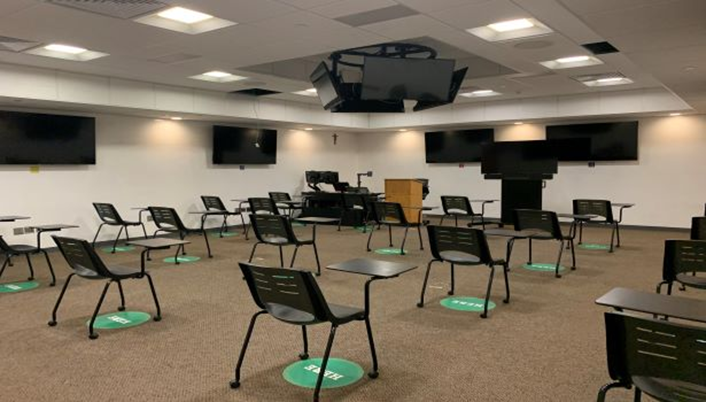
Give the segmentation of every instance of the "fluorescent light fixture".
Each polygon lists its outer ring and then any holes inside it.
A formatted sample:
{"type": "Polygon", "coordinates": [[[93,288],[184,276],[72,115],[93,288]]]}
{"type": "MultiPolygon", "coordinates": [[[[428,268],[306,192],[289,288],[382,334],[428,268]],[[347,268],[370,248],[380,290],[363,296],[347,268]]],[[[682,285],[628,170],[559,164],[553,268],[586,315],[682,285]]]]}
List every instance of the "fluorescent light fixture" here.
{"type": "Polygon", "coordinates": [[[197,75],[189,77],[189,78],[199,80],[212,82],[219,83],[225,83],[244,80],[248,78],[247,77],[235,75],[227,72],[214,70],[197,75]]]}
{"type": "Polygon", "coordinates": [[[680,116],[683,114],[681,113],[675,112],[677,113],[670,113],[669,116],[674,117],[680,116]]]}
{"type": "Polygon", "coordinates": [[[305,128],[305,131],[313,131],[313,128],[309,127],[305,128]]]}
{"type": "Polygon", "coordinates": [[[75,55],[86,52],[88,49],[78,47],[60,44],[51,44],[44,47],[46,50],[75,55]]]}
{"type": "Polygon", "coordinates": [[[588,75],[579,76],[571,77],[575,80],[578,81],[587,86],[592,87],[609,86],[630,84],[634,82],[632,80],[624,76],[620,73],[604,73],[606,74],[588,75]]]}
{"type": "Polygon", "coordinates": [[[534,37],[551,33],[553,30],[534,18],[522,18],[512,20],[502,21],[483,26],[467,29],[468,32],[487,41],[495,42],[498,41],[505,41],[524,38],[534,37]]]}
{"type": "Polygon", "coordinates": [[[80,47],[63,44],[50,44],[48,45],[36,47],[24,51],[24,53],[46,57],[50,57],[74,61],[87,61],[107,56],[107,53],[93,51],[80,47]]]}
{"type": "Polygon", "coordinates": [[[180,121],[184,119],[182,117],[174,116],[172,117],[170,117],[170,119],[176,121],[180,121]]]}
{"type": "Polygon", "coordinates": [[[517,30],[530,28],[534,27],[534,23],[528,19],[525,18],[521,19],[500,22],[487,25],[487,27],[499,33],[517,30]]]}
{"type": "Polygon", "coordinates": [[[305,90],[293,92],[293,94],[305,96],[313,97],[317,96],[317,91],[315,88],[311,88],[305,90]]]}
{"type": "Polygon", "coordinates": [[[162,11],[137,18],[135,21],[141,23],[161,28],[189,34],[198,34],[224,28],[231,26],[238,24],[237,23],[223,19],[204,13],[182,7],[173,7],[162,11]]]}
{"type": "Polygon", "coordinates": [[[164,18],[176,21],[187,24],[194,24],[208,20],[214,18],[212,15],[207,14],[192,10],[181,7],[173,7],[161,12],[157,13],[158,16],[164,18]]]}
{"type": "Polygon", "coordinates": [[[522,122],[514,122],[514,125],[521,125],[525,123],[522,122]]]}
{"type": "Polygon", "coordinates": [[[406,129],[400,129],[397,131],[401,132],[405,132],[408,130],[406,129]]]}
{"type": "Polygon", "coordinates": [[[540,62],[540,64],[550,69],[561,69],[583,67],[604,64],[601,60],[595,57],[586,55],[579,55],[567,57],[559,58],[555,60],[540,62]]]}
{"type": "Polygon", "coordinates": [[[501,95],[501,93],[488,89],[478,89],[480,90],[475,90],[470,92],[462,93],[459,95],[462,96],[471,98],[476,97],[488,97],[501,95]]]}

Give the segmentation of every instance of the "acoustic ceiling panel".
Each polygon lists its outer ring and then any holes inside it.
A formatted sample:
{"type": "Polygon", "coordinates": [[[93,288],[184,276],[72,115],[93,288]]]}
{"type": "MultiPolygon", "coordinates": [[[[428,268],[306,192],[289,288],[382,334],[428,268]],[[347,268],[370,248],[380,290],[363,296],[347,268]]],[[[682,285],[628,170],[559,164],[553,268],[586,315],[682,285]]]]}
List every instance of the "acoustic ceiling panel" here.
{"type": "Polygon", "coordinates": [[[168,5],[160,1],[154,0],[46,0],[47,3],[53,4],[111,17],[123,19],[132,19],[142,15],[155,12],[168,6],[168,5]]]}

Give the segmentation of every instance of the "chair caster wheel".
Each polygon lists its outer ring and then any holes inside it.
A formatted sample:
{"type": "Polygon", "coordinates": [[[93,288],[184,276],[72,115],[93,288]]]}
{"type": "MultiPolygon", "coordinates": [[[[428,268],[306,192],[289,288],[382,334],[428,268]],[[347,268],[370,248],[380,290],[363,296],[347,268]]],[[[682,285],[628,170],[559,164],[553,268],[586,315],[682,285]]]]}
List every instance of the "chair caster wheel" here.
{"type": "Polygon", "coordinates": [[[300,360],[307,360],[309,358],[309,354],[307,353],[300,353],[299,356],[300,360]]]}
{"type": "Polygon", "coordinates": [[[454,295],[454,291],[451,290],[446,293],[449,295],[454,295]]]}
{"type": "Polygon", "coordinates": [[[424,306],[424,304],[420,302],[415,305],[419,308],[423,308],[424,306]]]}
{"type": "Polygon", "coordinates": [[[57,284],[55,283],[50,283],[49,286],[51,287],[53,287],[57,284]]]}
{"type": "Polygon", "coordinates": [[[213,258],[213,256],[211,255],[209,255],[209,258],[213,258]]]}
{"type": "Polygon", "coordinates": [[[52,320],[53,321],[49,321],[48,324],[48,326],[53,327],[57,325],[57,322],[52,320]]]}
{"type": "Polygon", "coordinates": [[[504,299],[503,302],[505,304],[509,304],[509,299],[504,299]]]}
{"type": "Polygon", "coordinates": [[[28,281],[29,279],[30,281],[35,279],[33,278],[35,277],[28,277],[28,281]]]}
{"type": "Polygon", "coordinates": [[[563,276],[559,274],[557,274],[556,273],[555,278],[560,278],[563,276]]]}
{"type": "Polygon", "coordinates": [[[315,273],[315,276],[320,277],[321,275],[321,273],[317,273],[319,272],[315,273]]]}
{"type": "Polygon", "coordinates": [[[89,335],[89,339],[94,340],[98,338],[99,336],[99,334],[95,333],[89,335]]]}
{"type": "Polygon", "coordinates": [[[240,382],[235,380],[234,380],[229,383],[231,389],[236,389],[240,387],[240,382]]]}
{"type": "Polygon", "coordinates": [[[379,374],[380,373],[376,371],[374,372],[369,372],[368,374],[369,378],[374,379],[378,378],[379,374]]]}
{"type": "Polygon", "coordinates": [[[118,311],[122,311],[121,312],[126,310],[127,309],[123,306],[119,306],[121,307],[118,307],[118,311]]]}
{"type": "Polygon", "coordinates": [[[158,322],[162,320],[162,317],[161,316],[157,316],[152,319],[156,322],[158,322]]]}
{"type": "Polygon", "coordinates": [[[483,319],[486,319],[488,317],[487,314],[482,314],[479,316],[483,319]]]}

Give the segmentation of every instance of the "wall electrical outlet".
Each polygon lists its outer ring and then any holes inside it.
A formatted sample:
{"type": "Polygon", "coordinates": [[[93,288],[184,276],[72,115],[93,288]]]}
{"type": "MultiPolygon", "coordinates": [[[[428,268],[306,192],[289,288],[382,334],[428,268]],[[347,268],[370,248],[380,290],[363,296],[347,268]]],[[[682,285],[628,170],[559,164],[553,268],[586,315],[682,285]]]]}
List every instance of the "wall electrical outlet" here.
{"type": "Polygon", "coordinates": [[[23,235],[25,233],[23,228],[19,227],[21,228],[14,228],[13,230],[13,234],[17,236],[18,235],[23,235]]]}

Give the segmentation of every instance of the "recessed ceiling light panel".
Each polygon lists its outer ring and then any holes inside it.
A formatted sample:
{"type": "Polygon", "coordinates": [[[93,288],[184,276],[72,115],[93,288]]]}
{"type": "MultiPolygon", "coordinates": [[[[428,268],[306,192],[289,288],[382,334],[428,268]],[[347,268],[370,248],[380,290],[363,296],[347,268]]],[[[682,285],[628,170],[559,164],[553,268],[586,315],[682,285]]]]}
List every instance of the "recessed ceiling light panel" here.
{"type": "Polygon", "coordinates": [[[600,74],[577,76],[571,78],[587,86],[592,87],[610,86],[619,85],[624,85],[634,83],[631,79],[626,77],[620,73],[603,73],[605,74],[600,74]]]}
{"type": "Polygon", "coordinates": [[[224,28],[231,26],[238,24],[237,23],[223,19],[201,12],[181,7],[174,7],[138,18],[134,21],[141,23],[161,28],[189,34],[198,34],[224,28]]]}
{"type": "Polygon", "coordinates": [[[193,79],[212,82],[219,83],[225,83],[239,81],[247,79],[247,77],[240,76],[232,74],[227,72],[219,71],[210,71],[205,73],[189,77],[193,79]]]}
{"type": "Polygon", "coordinates": [[[88,61],[107,56],[107,53],[98,52],[75,46],[62,44],[51,44],[47,45],[41,46],[24,51],[24,53],[41,56],[74,61],[88,61]]]}
{"type": "Polygon", "coordinates": [[[299,91],[293,92],[293,94],[304,96],[315,97],[317,96],[317,90],[314,88],[310,88],[310,89],[299,91]]]}
{"type": "Polygon", "coordinates": [[[534,18],[522,18],[512,20],[502,21],[479,27],[467,29],[468,32],[485,40],[493,42],[514,40],[524,38],[534,37],[548,34],[554,31],[534,18]]]}
{"type": "Polygon", "coordinates": [[[586,55],[580,55],[578,56],[573,56],[565,57],[554,60],[541,62],[539,63],[550,69],[561,69],[583,67],[604,64],[601,60],[595,57],[586,55]]]}
{"type": "Polygon", "coordinates": [[[501,95],[501,93],[488,89],[478,89],[480,90],[476,90],[459,94],[461,96],[469,98],[484,97],[488,97],[497,96],[501,95]]]}

